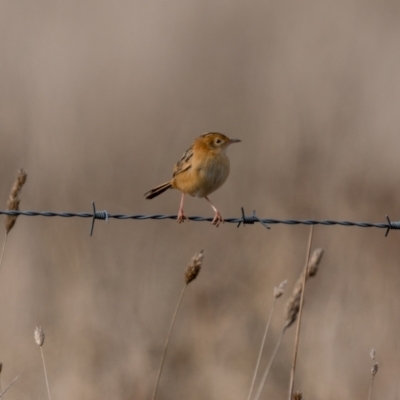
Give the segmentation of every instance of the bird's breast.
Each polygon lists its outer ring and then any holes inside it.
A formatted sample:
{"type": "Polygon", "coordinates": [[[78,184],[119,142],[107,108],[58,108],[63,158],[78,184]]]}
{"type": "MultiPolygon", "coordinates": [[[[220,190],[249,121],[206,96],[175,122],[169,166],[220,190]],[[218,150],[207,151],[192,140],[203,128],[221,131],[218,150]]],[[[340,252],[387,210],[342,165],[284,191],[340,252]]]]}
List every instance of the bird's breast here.
{"type": "Polygon", "coordinates": [[[204,197],[209,195],[223,185],[229,175],[230,167],[229,158],[224,154],[220,154],[212,157],[207,157],[193,160],[191,168],[183,173],[176,176],[174,186],[181,191],[195,197],[204,197]]]}

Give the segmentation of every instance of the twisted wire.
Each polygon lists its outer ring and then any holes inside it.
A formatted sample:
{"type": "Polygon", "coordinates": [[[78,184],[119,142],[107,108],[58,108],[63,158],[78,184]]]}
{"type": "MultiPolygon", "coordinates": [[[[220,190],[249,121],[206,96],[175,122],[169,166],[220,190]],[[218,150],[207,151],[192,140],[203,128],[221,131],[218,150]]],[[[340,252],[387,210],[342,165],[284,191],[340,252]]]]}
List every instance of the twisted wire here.
{"type": "MultiPolygon", "coordinates": [[[[65,217],[64,218],[78,217],[83,218],[93,218],[94,216],[98,219],[107,219],[99,216],[102,213],[106,213],[108,219],[130,219],[139,220],[154,219],[158,220],[169,219],[177,219],[177,215],[153,214],[148,215],[142,214],[111,214],[104,211],[96,211],[96,214],[84,212],[79,212],[75,213],[71,212],[30,211],[0,210],[0,215],[21,216],[65,217]]],[[[253,224],[260,221],[266,224],[309,225],[325,225],[329,226],[336,225],[348,226],[384,228],[388,228],[388,223],[377,223],[361,222],[326,220],[294,220],[290,219],[286,220],[276,219],[262,219],[254,216],[245,216],[245,224],[253,224]]],[[[197,222],[210,222],[214,219],[211,217],[191,216],[186,219],[197,222]]],[[[230,223],[243,223],[243,217],[231,218],[224,219],[225,222],[230,223]]],[[[400,225],[400,221],[398,222],[391,222],[392,225],[400,225]]],[[[395,228],[391,227],[395,229],[400,229],[400,226],[395,228]]]]}
{"type": "MultiPolygon", "coordinates": [[[[383,223],[359,222],[341,220],[321,220],[307,219],[303,220],[285,219],[280,219],[260,218],[255,215],[255,210],[251,216],[246,216],[242,207],[242,216],[238,218],[228,218],[224,220],[227,223],[235,223],[239,227],[241,224],[246,225],[252,225],[256,223],[262,224],[265,228],[270,229],[269,225],[281,224],[292,225],[318,225],[331,226],[338,225],[347,227],[374,228],[386,229],[386,237],[391,229],[400,230],[400,221],[392,221],[386,216],[387,222],[383,223]]],[[[79,212],[75,213],[71,212],[30,211],[10,210],[0,210],[0,215],[21,216],[35,217],[33,216],[71,218],[75,217],[84,218],[92,218],[92,226],[91,233],[93,232],[94,222],[96,219],[105,220],[114,219],[125,220],[129,219],[136,220],[145,220],[149,219],[160,220],[169,219],[173,220],[177,219],[177,215],[153,214],[148,215],[142,214],[111,214],[106,211],[97,211],[93,202],[93,212],[79,212]]],[[[191,216],[186,219],[196,222],[212,222],[213,217],[191,216]]]]}

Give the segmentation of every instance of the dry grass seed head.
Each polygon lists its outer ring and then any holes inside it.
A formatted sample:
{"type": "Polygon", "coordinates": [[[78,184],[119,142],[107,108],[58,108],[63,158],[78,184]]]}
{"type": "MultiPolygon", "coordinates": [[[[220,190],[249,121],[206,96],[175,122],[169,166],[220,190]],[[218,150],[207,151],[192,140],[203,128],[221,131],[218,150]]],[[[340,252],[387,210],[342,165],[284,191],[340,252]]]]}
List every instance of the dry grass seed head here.
{"type": "Polygon", "coordinates": [[[42,327],[36,327],[34,331],[34,338],[37,345],[41,347],[42,346],[43,346],[45,338],[45,335],[43,330],[42,327]]]}
{"type": "Polygon", "coordinates": [[[200,271],[204,257],[203,252],[201,249],[200,253],[195,254],[192,258],[192,259],[187,268],[185,274],[185,283],[188,284],[196,278],[200,271]]]}
{"type": "Polygon", "coordinates": [[[274,296],[276,299],[282,296],[284,293],[285,288],[288,281],[286,280],[282,282],[281,282],[278,287],[274,287],[274,296]]]}
{"type": "Polygon", "coordinates": [[[378,363],[376,361],[376,353],[375,349],[371,349],[370,356],[373,361],[373,365],[371,369],[371,373],[372,377],[374,377],[378,371],[378,363]]]}
{"type": "MultiPolygon", "coordinates": [[[[22,168],[18,172],[17,177],[12,187],[9,198],[7,202],[7,209],[13,211],[19,210],[20,199],[19,196],[21,190],[27,179],[27,174],[22,168]]],[[[17,217],[16,215],[7,215],[5,221],[5,225],[6,233],[8,234],[15,224],[17,217]]]]}
{"type": "Polygon", "coordinates": [[[291,297],[289,299],[286,305],[286,318],[285,327],[287,328],[291,326],[296,320],[299,311],[302,289],[302,282],[300,278],[296,283],[291,297]]]}
{"type": "Polygon", "coordinates": [[[315,276],[318,271],[318,266],[322,258],[324,251],[322,248],[315,249],[311,256],[310,259],[308,267],[308,277],[312,277],[315,276]]]}
{"type": "MultiPolygon", "coordinates": [[[[303,271],[301,275],[297,281],[294,288],[292,295],[288,301],[286,307],[286,317],[285,328],[287,328],[293,324],[296,321],[300,306],[301,297],[302,291],[303,278],[305,271],[303,271]]],[[[323,253],[323,249],[319,248],[312,253],[308,265],[308,274],[307,278],[315,276],[318,271],[318,266],[322,258],[323,253]]]]}
{"type": "Polygon", "coordinates": [[[371,375],[374,377],[378,371],[378,364],[375,360],[374,363],[371,369],[371,375]]]}

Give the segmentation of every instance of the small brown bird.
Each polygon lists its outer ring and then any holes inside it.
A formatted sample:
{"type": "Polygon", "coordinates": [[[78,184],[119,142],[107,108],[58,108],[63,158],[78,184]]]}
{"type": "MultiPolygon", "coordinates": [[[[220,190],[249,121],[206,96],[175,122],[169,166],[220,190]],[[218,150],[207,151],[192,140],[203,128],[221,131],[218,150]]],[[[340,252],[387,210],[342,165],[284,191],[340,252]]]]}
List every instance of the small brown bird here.
{"type": "Polygon", "coordinates": [[[202,135],[195,140],[190,148],[184,153],[182,157],[176,164],[173,170],[173,178],[169,181],[156,187],[145,194],[146,199],[151,199],[159,195],[170,188],[178,189],[182,194],[177,221],[181,223],[187,218],[184,214],[183,207],[185,193],[194,197],[205,198],[211,205],[215,213],[212,223],[218,227],[223,220],[221,215],[214,205],[213,205],[207,196],[221,187],[228,177],[230,170],[230,166],[229,159],[225,153],[230,144],[240,142],[238,139],[230,139],[221,133],[211,132],[202,135]]]}

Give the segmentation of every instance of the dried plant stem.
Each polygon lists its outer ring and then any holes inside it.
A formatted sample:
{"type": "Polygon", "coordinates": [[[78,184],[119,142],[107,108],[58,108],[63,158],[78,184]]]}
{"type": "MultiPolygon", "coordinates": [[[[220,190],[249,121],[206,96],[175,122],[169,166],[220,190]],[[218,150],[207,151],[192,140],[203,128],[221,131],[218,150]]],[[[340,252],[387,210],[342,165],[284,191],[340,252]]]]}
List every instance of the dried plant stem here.
{"type": "Polygon", "coordinates": [[[368,400],[372,399],[371,398],[372,392],[373,383],[374,381],[374,377],[371,377],[370,385],[369,390],[368,400]]]}
{"type": "MultiPolygon", "coordinates": [[[[3,367],[2,361],[1,363],[0,361],[0,393],[3,393],[3,391],[1,383],[1,375],[3,367]]],[[[1,266],[1,262],[0,264],[1,266]]]]}
{"type": "Polygon", "coordinates": [[[264,333],[256,365],[252,380],[251,386],[248,395],[247,400],[251,400],[251,395],[253,390],[260,363],[261,358],[265,343],[265,342],[269,328],[270,322],[272,318],[273,313],[277,298],[275,296],[274,299],[269,316],[264,333]]]}
{"type": "Polygon", "coordinates": [[[182,290],[173,315],[167,336],[164,346],[163,354],[161,360],[158,372],[157,378],[152,397],[152,400],[154,400],[156,397],[157,392],[160,379],[168,347],[171,334],[174,325],[178,310],[182,301],[185,291],[188,285],[186,282],[182,290]]]}
{"type": "Polygon", "coordinates": [[[51,400],[50,390],[49,385],[47,374],[47,372],[46,368],[44,355],[42,346],[40,346],[41,356],[42,356],[43,366],[44,370],[45,378],[47,389],[49,400],[51,400]]]}
{"type": "Polygon", "coordinates": [[[300,302],[299,312],[296,330],[295,343],[291,372],[290,379],[288,400],[292,399],[294,384],[294,378],[296,366],[298,350],[300,331],[302,315],[304,301],[304,297],[306,281],[308,276],[308,271],[310,255],[313,235],[313,225],[311,225],[310,230],[308,244],[307,252],[304,270],[303,275],[302,290],[300,302]]]}
{"type": "Polygon", "coordinates": [[[376,360],[376,353],[375,349],[371,349],[370,356],[373,362],[373,365],[371,369],[371,378],[369,390],[368,400],[372,399],[371,398],[372,393],[372,389],[374,381],[375,375],[377,374],[378,370],[378,364],[376,360]]]}
{"type": "Polygon", "coordinates": [[[6,388],[5,390],[0,393],[0,397],[4,397],[4,395],[14,383],[19,377],[19,376],[20,375],[16,376],[6,388]]]}
{"type": "Polygon", "coordinates": [[[182,301],[185,291],[189,283],[196,279],[201,269],[204,257],[203,250],[193,256],[189,264],[186,269],[184,277],[185,284],[183,287],[178,301],[173,315],[165,343],[163,353],[160,364],[157,378],[152,397],[152,400],[154,400],[156,396],[161,375],[167,351],[172,330],[174,325],[178,310],[182,301]]]}
{"type": "Polygon", "coordinates": [[[285,327],[283,328],[280,336],[273,352],[270,359],[267,367],[262,378],[260,383],[254,400],[258,400],[260,396],[264,386],[266,380],[271,368],[282,341],[285,333],[287,329],[287,326],[283,326],[285,327]]]}
{"type": "Polygon", "coordinates": [[[5,251],[6,244],[8,236],[8,232],[7,234],[6,232],[3,244],[1,253],[0,258],[0,271],[1,269],[2,264],[5,251]]]}

